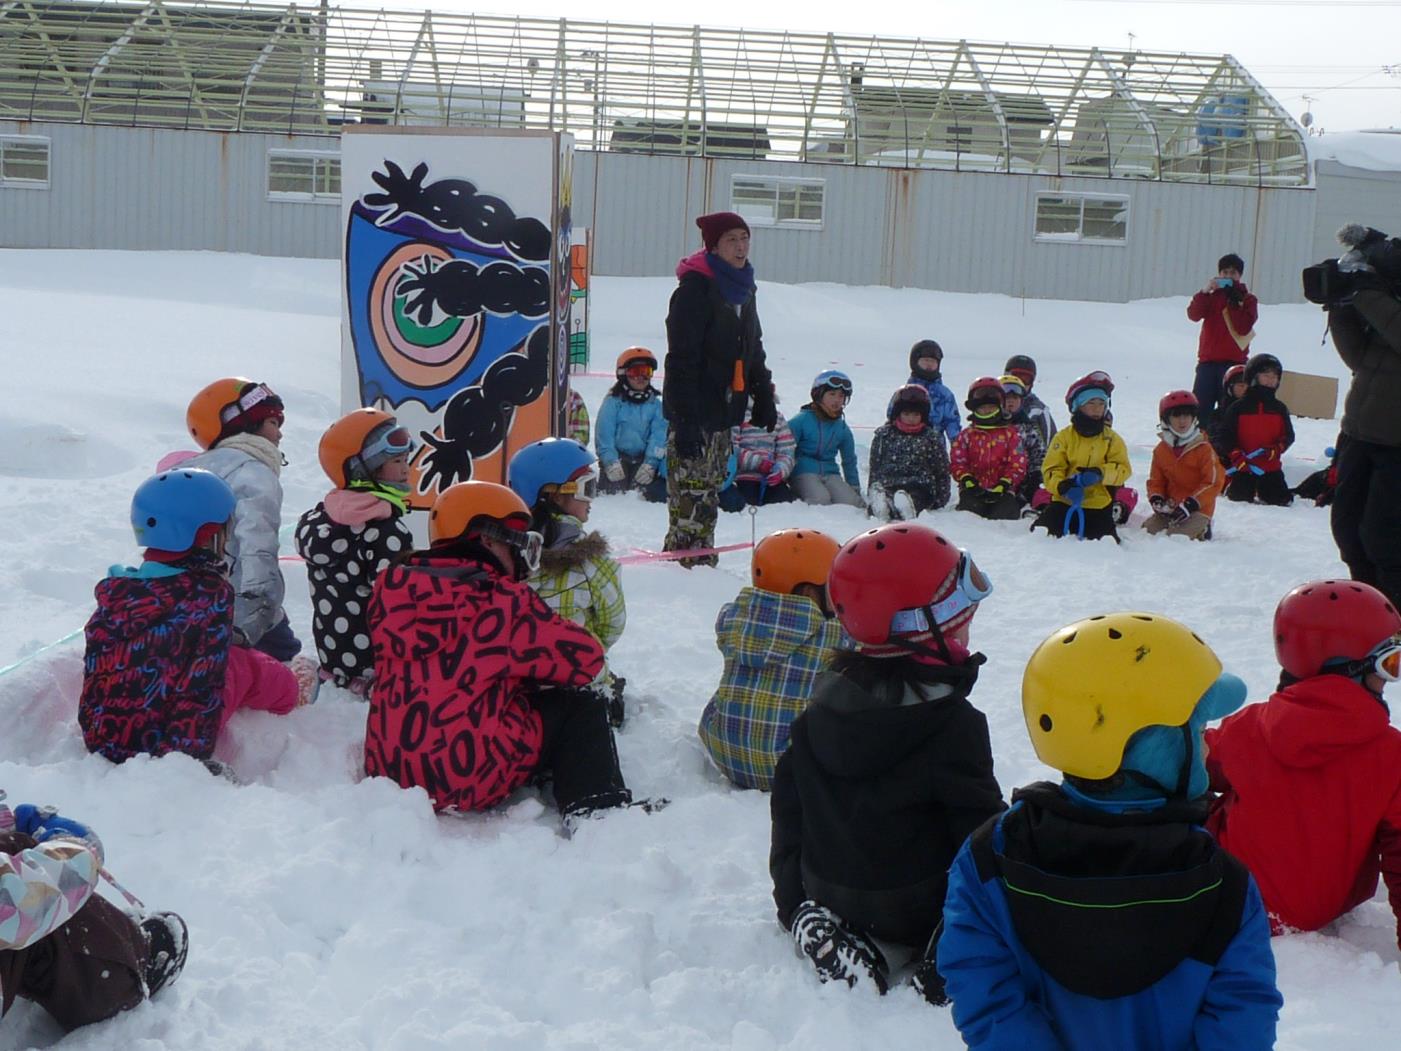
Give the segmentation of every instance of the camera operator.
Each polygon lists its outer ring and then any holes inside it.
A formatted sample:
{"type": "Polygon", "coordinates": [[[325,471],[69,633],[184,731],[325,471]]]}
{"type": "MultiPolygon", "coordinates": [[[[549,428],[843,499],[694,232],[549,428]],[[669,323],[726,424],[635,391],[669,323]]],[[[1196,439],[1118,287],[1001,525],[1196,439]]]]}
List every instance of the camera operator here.
{"type": "Polygon", "coordinates": [[[1224,375],[1233,365],[1244,365],[1258,315],[1258,301],[1242,281],[1245,264],[1240,256],[1229,252],[1218,261],[1218,271],[1190,301],[1187,308],[1188,319],[1202,323],[1193,391],[1199,406],[1199,425],[1206,430],[1222,396],[1224,375]]]}
{"type": "Polygon", "coordinates": [[[1303,273],[1305,297],[1325,307],[1335,348],[1354,376],[1346,397],[1337,452],[1337,482],[1330,523],[1341,556],[1353,578],[1382,590],[1393,604],[1401,605],[1401,241],[1355,223],[1339,231],[1338,238],[1348,249],[1341,258],[1307,268],[1303,273]]]}

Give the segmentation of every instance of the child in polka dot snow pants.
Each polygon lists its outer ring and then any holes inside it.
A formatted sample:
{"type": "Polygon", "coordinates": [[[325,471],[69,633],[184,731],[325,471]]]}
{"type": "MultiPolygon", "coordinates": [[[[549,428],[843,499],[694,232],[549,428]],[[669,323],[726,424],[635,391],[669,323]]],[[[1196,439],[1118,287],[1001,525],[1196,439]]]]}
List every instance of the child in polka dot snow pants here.
{"type": "Polygon", "coordinates": [[[297,550],[306,562],[313,609],[313,633],[320,664],[320,677],[365,699],[373,681],[374,663],[365,613],[376,577],[392,560],[413,549],[411,534],[403,518],[407,511],[406,488],[413,445],[406,430],[399,427],[390,413],[362,408],[335,422],[322,439],[319,452],[322,467],[337,487],[298,520],[295,535],[297,550]]]}

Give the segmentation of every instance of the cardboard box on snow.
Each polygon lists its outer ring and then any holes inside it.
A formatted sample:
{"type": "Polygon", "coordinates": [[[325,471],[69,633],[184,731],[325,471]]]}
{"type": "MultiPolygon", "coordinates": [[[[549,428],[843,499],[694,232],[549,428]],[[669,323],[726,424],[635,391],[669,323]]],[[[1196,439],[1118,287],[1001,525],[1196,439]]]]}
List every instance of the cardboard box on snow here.
{"type": "Polygon", "coordinates": [[[1287,407],[1292,415],[1320,419],[1333,419],[1336,414],[1338,391],[1338,378],[1296,372],[1287,369],[1282,377],[1277,396],[1287,407]]]}

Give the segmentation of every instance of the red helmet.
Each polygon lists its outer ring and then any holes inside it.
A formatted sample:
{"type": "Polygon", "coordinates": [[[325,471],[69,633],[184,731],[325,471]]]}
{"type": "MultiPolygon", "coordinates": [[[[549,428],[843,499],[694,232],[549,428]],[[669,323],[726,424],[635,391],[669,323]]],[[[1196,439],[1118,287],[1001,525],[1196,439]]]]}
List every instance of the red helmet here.
{"type": "Polygon", "coordinates": [[[1274,638],[1278,663],[1287,674],[1300,679],[1318,675],[1326,664],[1333,661],[1357,661],[1366,657],[1382,641],[1401,632],[1401,616],[1386,596],[1372,586],[1355,581],[1330,579],[1305,583],[1293,589],[1279,602],[1274,617],[1274,638]]]}
{"type": "Polygon", "coordinates": [[[977,604],[992,588],[965,553],[932,528],[914,523],[892,523],[864,532],[843,545],[834,558],[828,579],[828,594],[837,618],[850,636],[862,644],[884,644],[895,634],[914,634],[927,629],[931,618],[943,632],[953,631],[970,620],[977,604]],[[918,614],[907,629],[895,624],[896,617],[908,610],[918,614]]]}
{"type": "Polygon", "coordinates": [[[1245,366],[1241,364],[1230,366],[1224,375],[1222,388],[1223,392],[1229,392],[1229,388],[1236,382],[1245,382],[1245,366]]]}
{"type": "Polygon", "coordinates": [[[1074,402],[1077,396],[1083,391],[1091,389],[1103,390],[1106,395],[1113,395],[1114,385],[1109,375],[1101,370],[1095,370],[1078,379],[1071,384],[1067,391],[1065,400],[1068,408],[1074,411],[1074,402]]]}
{"type": "Polygon", "coordinates": [[[994,402],[999,406],[1003,406],[1005,397],[1000,377],[985,376],[974,380],[969,386],[965,406],[968,410],[973,411],[977,405],[994,402]]]}
{"type": "Polygon", "coordinates": [[[1158,408],[1160,420],[1165,422],[1168,416],[1174,411],[1188,409],[1195,415],[1199,415],[1199,402],[1191,391],[1178,389],[1167,393],[1160,400],[1158,408]]]}

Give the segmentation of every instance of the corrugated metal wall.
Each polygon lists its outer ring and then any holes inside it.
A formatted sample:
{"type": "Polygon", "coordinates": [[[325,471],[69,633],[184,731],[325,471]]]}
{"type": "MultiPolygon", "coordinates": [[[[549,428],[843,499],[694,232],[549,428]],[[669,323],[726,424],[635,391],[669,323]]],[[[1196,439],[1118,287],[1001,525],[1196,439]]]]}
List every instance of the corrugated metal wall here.
{"type": "MultiPolygon", "coordinates": [[[[678,258],[700,246],[694,216],[729,207],[732,175],[799,176],[825,181],[824,221],[820,230],[756,228],[754,257],[763,279],[888,285],[1062,299],[1115,301],[1187,294],[1199,288],[1221,254],[1235,250],[1248,260],[1247,280],[1264,302],[1299,301],[1298,269],[1320,257],[1319,229],[1335,230],[1337,209],[1356,213],[1352,198],[1363,181],[1351,168],[1311,189],[1256,189],[1131,180],[1059,179],[1050,176],[892,169],[819,164],[664,157],[578,151],[575,156],[574,218],[593,230],[595,273],[607,276],[671,275],[678,258]],[[1037,243],[1033,237],[1034,198],[1040,190],[1127,196],[1131,202],[1126,245],[1037,243]]],[[[334,150],[334,141],[326,138],[0,122],[0,133],[46,135],[52,142],[50,191],[0,188],[0,246],[216,250],[333,258],[339,254],[339,209],[333,205],[268,201],[265,159],[270,148],[334,150]]],[[[1390,183],[1375,180],[1378,210],[1390,183]]]]}
{"type": "Polygon", "coordinates": [[[267,192],[267,151],[274,148],[337,152],[338,141],[323,137],[241,134],[85,125],[0,122],[0,134],[39,135],[50,139],[50,190],[0,188],[0,246],[17,247],[151,249],[194,249],[285,256],[336,257],[339,253],[339,204],[268,201],[267,192]]]}
{"type": "Polygon", "coordinates": [[[1312,244],[1312,261],[1337,256],[1341,250],[1335,236],[1339,227],[1354,222],[1366,224],[1394,236],[1401,236],[1401,172],[1365,170],[1330,160],[1321,160],[1315,165],[1318,195],[1312,244]]]}

